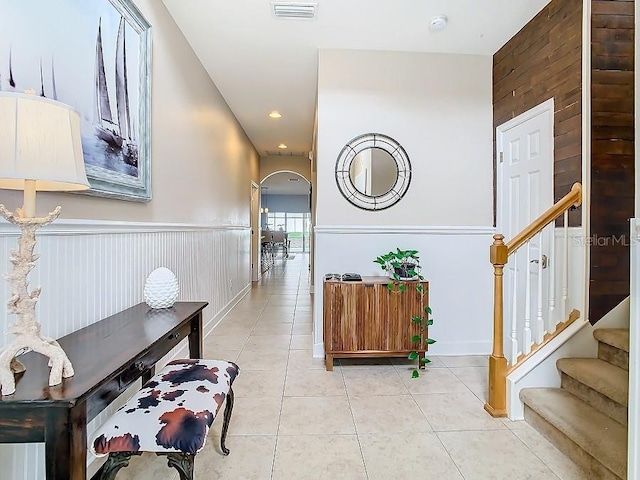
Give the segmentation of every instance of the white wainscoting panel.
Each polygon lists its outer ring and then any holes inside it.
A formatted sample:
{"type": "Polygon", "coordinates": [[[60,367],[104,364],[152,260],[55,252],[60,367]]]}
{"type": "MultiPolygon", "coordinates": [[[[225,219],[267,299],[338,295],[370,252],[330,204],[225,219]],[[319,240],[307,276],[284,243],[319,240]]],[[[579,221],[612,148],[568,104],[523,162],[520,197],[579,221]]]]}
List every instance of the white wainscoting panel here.
{"type": "Polygon", "coordinates": [[[364,276],[385,274],[374,261],[377,256],[397,248],[419,250],[423,275],[429,283],[429,301],[433,312],[434,324],[429,333],[438,342],[428,348],[431,354],[440,355],[490,354],[492,345],[493,268],[489,260],[489,249],[495,229],[491,227],[470,227],[358,226],[320,226],[315,228],[314,315],[314,357],[324,357],[323,330],[323,276],[328,273],[357,272],[364,276]]]}
{"type": "MultiPolygon", "coordinates": [[[[150,224],[61,220],[38,231],[35,251],[41,255],[29,277],[32,287],[41,286],[42,292],[37,307],[37,316],[42,325],[43,335],[58,338],[143,301],[143,287],[147,276],[155,267],[164,266],[176,273],[180,287],[179,301],[206,301],[210,304],[204,311],[205,333],[247,291],[251,284],[250,227],[242,225],[208,226],[150,224]]],[[[44,480],[44,444],[0,444],[0,480],[44,480]]],[[[10,270],[9,253],[17,247],[18,228],[5,222],[0,224],[0,274],[10,270]]],[[[15,320],[7,314],[4,304],[9,297],[9,285],[3,280],[0,284],[0,330],[0,348],[7,343],[6,327],[15,320]]],[[[88,435],[127,399],[125,394],[91,422],[88,435]]],[[[183,348],[182,343],[169,353],[167,359],[183,348]]]]}

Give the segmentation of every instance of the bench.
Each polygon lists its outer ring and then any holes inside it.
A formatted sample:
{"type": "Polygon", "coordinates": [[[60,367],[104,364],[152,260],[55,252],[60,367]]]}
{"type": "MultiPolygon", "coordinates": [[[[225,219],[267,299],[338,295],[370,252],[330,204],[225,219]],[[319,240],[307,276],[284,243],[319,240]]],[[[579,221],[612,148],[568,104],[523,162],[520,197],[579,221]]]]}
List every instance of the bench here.
{"type": "Polygon", "coordinates": [[[209,430],[221,406],[226,401],[220,444],[224,456],[229,454],[225,442],[234,400],[232,385],[239,372],[238,366],[231,362],[216,360],[180,359],[171,362],[153,377],[122,407],[97,430],[90,446],[92,452],[98,457],[110,455],[96,476],[102,480],[113,480],[121,468],[128,466],[131,457],[146,452],[167,456],[168,466],[178,470],[181,480],[193,480],[194,456],[204,448],[209,430]]]}

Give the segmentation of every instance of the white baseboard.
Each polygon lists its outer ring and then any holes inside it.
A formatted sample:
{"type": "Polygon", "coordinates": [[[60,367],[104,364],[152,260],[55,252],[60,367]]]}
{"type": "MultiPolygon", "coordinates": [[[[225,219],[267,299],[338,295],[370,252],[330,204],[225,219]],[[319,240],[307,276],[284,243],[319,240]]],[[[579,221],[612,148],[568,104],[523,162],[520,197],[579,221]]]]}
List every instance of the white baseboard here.
{"type": "Polygon", "coordinates": [[[203,339],[207,337],[213,330],[224,318],[242,299],[243,297],[247,295],[252,288],[252,283],[250,282],[221,310],[210,320],[203,325],[203,339]]]}
{"type": "MultiPolygon", "coordinates": [[[[205,339],[233,308],[241,301],[243,297],[247,295],[252,288],[252,284],[250,283],[242,289],[225,307],[212,318],[204,323],[203,326],[202,338],[205,339]]],[[[180,358],[185,358],[189,357],[189,351],[188,342],[185,341],[181,347],[171,356],[171,359],[180,358]]]]}
{"type": "Polygon", "coordinates": [[[438,342],[429,347],[429,351],[427,352],[427,356],[431,355],[436,356],[463,356],[467,355],[472,356],[490,355],[492,350],[492,342],[438,342]]]}
{"type": "MultiPolygon", "coordinates": [[[[462,342],[458,343],[454,342],[438,342],[427,352],[427,356],[448,356],[477,355],[488,355],[491,353],[492,345],[490,342],[462,342]],[[434,347],[438,344],[438,348],[434,347]]],[[[324,343],[315,343],[313,347],[313,358],[324,358],[324,343]]]]}

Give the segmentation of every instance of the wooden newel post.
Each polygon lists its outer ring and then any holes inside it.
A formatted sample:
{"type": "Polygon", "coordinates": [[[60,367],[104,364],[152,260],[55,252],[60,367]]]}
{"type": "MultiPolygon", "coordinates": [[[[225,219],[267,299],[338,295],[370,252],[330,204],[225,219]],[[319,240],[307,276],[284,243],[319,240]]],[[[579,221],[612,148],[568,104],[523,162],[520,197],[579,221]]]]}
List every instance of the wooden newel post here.
{"type": "Polygon", "coordinates": [[[490,260],[494,267],[494,307],[493,350],[489,360],[489,368],[488,399],[484,409],[494,417],[507,417],[506,398],[506,385],[507,363],[504,353],[503,343],[504,339],[503,330],[504,321],[503,276],[503,271],[508,259],[508,248],[504,241],[504,235],[495,233],[493,243],[490,248],[490,260]]]}

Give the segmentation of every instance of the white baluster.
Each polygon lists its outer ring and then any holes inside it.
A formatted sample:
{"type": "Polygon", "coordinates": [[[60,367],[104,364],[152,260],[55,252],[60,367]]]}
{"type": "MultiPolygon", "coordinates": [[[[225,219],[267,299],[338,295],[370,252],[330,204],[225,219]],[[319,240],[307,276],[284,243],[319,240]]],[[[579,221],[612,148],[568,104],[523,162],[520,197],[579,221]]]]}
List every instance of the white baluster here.
{"type": "Polygon", "coordinates": [[[526,356],[531,350],[532,341],[531,324],[531,270],[532,266],[531,255],[531,240],[527,244],[526,268],[525,291],[525,310],[524,315],[523,352],[526,356]]]}
{"type": "Polygon", "coordinates": [[[555,331],[555,313],[556,295],[555,278],[557,273],[554,262],[555,258],[555,250],[556,238],[555,234],[556,230],[554,220],[550,226],[551,241],[550,242],[549,265],[549,310],[546,331],[550,332],[555,331]]]}
{"type": "Polygon", "coordinates": [[[544,258],[542,250],[544,230],[538,234],[540,245],[538,256],[538,265],[539,269],[538,280],[537,304],[536,331],[536,343],[541,344],[543,340],[545,332],[543,314],[543,282],[544,258]]]}
{"type": "Polygon", "coordinates": [[[518,253],[516,252],[513,256],[514,267],[513,270],[513,280],[512,303],[511,335],[511,353],[510,364],[513,365],[517,362],[518,354],[517,325],[517,265],[518,267],[517,261],[518,253]]]}
{"type": "Polygon", "coordinates": [[[567,320],[568,287],[569,267],[568,261],[569,253],[569,238],[568,234],[569,218],[568,210],[564,212],[564,240],[563,263],[563,276],[562,299],[562,316],[560,321],[564,321],[567,320]]]}

